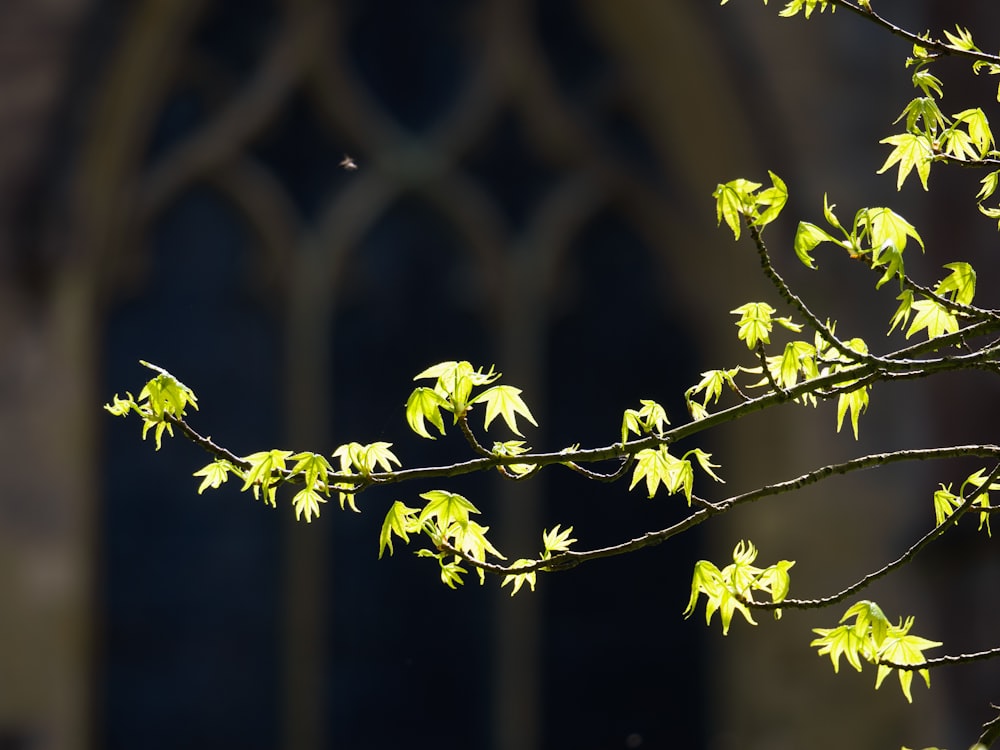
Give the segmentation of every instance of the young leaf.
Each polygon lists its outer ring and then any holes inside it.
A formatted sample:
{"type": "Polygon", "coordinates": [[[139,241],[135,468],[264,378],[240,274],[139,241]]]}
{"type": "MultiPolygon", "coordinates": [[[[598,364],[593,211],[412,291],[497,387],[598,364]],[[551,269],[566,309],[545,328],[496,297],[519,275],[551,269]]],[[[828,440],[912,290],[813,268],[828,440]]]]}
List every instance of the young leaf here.
{"type": "Polygon", "coordinates": [[[710,463],[711,454],[705,452],[698,448],[695,448],[684,454],[684,459],[693,454],[704,472],[717,482],[724,483],[724,480],[715,474],[713,469],[720,468],[720,465],[710,463]]]}
{"type": "Polygon", "coordinates": [[[755,209],[765,205],[765,209],[757,215],[753,222],[756,227],[762,228],[776,219],[787,202],[788,192],[785,183],[775,174],[769,170],[768,174],[772,181],[772,187],[765,190],[756,196],[755,209]]]}
{"type": "Polygon", "coordinates": [[[909,319],[914,303],[913,292],[908,289],[902,292],[896,299],[900,301],[900,304],[890,321],[891,325],[887,335],[891,334],[898,324],[901,330],[905,327],[909,319]]]}
{"type": "Polygon", "coordinates": [[[290,471],[291,476],[302,473],[306,487],[329,493],[329,488],[327,484],[328,474],[332,471],[332,467],[326,458],[320,454],[309,452],[300,452],[290,457],[297,462],[290,471]]]}
{"type": "MultiPolygon", "coordinates": [[[[528,583],[531,591],[535,590],[536,579],[537,575],[535,571],[519,574],[507,574],[501,583],[501,587],[505,586],[509,583],[513,583],[511,594],[512,598],[520,590],[524,583],[528,583]]],[[[508,567],[512,568],[523,568],[534,564],[533,560],[521,558],[515,561],[508,567]]]]}
{"type": "Polygon", "coordinates": [[[382,525],[379,541],[379,558],[381,559],[385,550],[388,549],[390,556],[393,552],[392,535],[394,534],[402,539],[404,543],[409,543],[409,534],[420,528],[417,519],[417,513],[419,509],[409,507],[397,500],[392,505],[387,513],[382,525]]]}
{"type": "MultiPolygon", "coordinates": [[[[527,446],[524,441],[516,440],[500,442],[494,442],[491,452],[497,456],[515,456],[524,454],[530,450],[530,446],[527,446]]],[[[506,464],[503,468],[517,476],[522,476],[532,472],[538,467],[534,464],[506,464]]]]}
{"type": "Polygon", "coordinates": [[[505,385],[497,385],[492,387],[475,397],[471,403],[486,402],[486,408],[484,429],[488,429],[490,424],[498,415],[502,416],[509,428],[518,436],[523,436],[517,427],[516,416],[519,414],[537,428],[537,424],[529,409],[520,396],[521,389],[505,385]]]}
{"type": "Polygon", "coordinates": [[[690,506],[693,477],[690,462],[670,455],[665,444],[654,448],[644,449],[637,452],[633,477],[629,489],[633,489],[640,480],[645,479],[649,498],[653,498],[658,487],[662,483],[671,495],[683,489],[690,506]]]}
{"type": "Polygon", "coordinates": [[[564,530],[560,531],[560,525],[558,524],[549,531],[543,531],[543,543],[544,551],[542,557],[547,560],[553,553],[569,551],[571,545],[578,540],[569,537],[571,536],[573,529],[572,525],[564,530]]]}
{"type": "Polygon", "coordinates": [[[313,517],[319,517],[319,505],[328,501],[325,498],[310,487],[306,487],[295,494],[292,501],[296,516],[297,521],[304,515],[307,523],[311,523],[313,517]]]}
{"type": "Polygon", "coordinates": [[[955,315],[948,311],[944,306],[932,299],[924,299],[912,303],[911,308],[916,314],[906,334],[907,339],[917,332],[926,329],[929,340],[945,334],[958,331],[959,326],[955,315]]]}
{"type": "Polygon", "coordinates": [[[463,529],[468,526],[470,512],[478,515],[479,511],[474,505],[461,495],[444,490],[434,490],[421,494],[420,497],[428,501],[418,517],[418,524],[423,525],[427,520],[436,519],[437,528],[445,533],[454,523],[463,529]]]}
{"type": "Polygon", "coordinates": [[[255,497],[263,496],[265,502],[276,508],[275,496],[277,483],[283,479],[286,468],[286,460],[292,455],[292,451],[274,450],[254,453],[244,459],[252,465],[246,474],[245,481],[241,491],[252,488],[255,497]]]}
{"type": "Polygon", "coordinates": [[[904,133],[880,140],[879,142],[895,146],[894,150],[890,153],[882,167],[876,173],[882,174],[895,164],[899,164],[897,180],[897,191],[901,188],[907,176],[915,167],[924,190],[928,190],[928,180],[933,152],[930,140],[923,134],[904,133]]]}
{"type": "Polygon", "coordinates": [[[877,207],[862,210],[859,214],[864,214],[861,220],[868,226],[870,233],[871,246],[875,252],[884,250],[886,246],[891,246],[901,254],[906,247],[908,238],[912,237],[924,251],[924,243],[913,225],[901,216],[888,208],[877,207]]]}
{"type": "Polygon", "coordinates": [[[425,425],[425,419],[437,428],[441,435],[445,435],[445,429],[441,409],[449,410],[450,406],[446,398],[433,389],[418,386],[411,394],[406,403],[406,419],[411,429],[420,436],[430,439],[436,439],[428,431],[425,425]]]}
{"type": "Polygon", "coordinates": [[[835,238],[819,227],[809,222],[801,221],[798,226],[793,244],[796,255],[802,263],[811,269],[815,269],[816,265],[811,254],[814,248],[823,242],[836,242],[835,238]]]}
{"type": "MultiPolygon", "coordinates": [[[[927,660],[922,651],[943,645],[939,642],[908,634],[914,618],[910,617],[905,622],[890,629],[879,650],[878,657],[880,661],[909,666],[922,664],[927,660]]],[[[913,703],[910,687],[914,671],[898,669],[898,677],[902,691],[907,701],[913,703]]],[[[885,664],[879,664],[875,686],[877,690],[884,678],[893,669],[885,664]]],[[[928,669],[916,670],[924,680],[927,687],[930,688],[930,674],[928,669]]]]}
{"type": "Polygon", "coordinates": [[[855,440],[858,440],[858,421],[861,413],[866,410],[869,402],[868,391],[868,386],[861,386],[861,387],[847,393],[843,393],[838,397],[837,418],[837,433],[841,429],[844,417],[848,409],[850,410],[852,427],[855,440]]]}
{"type": "Polygon", "coordinates": [[[229,472],[234,471],[233,465],[228,461],[224,459],[217,459],[194,473],[193,476],[200,476],[204,477],[198,489],[198,495],[202,494],[206,488],[216,489],[223,483],[227,481],[229,472]]]}
{"type": "Polygon", "coordinates": [[[734,234],[734,239],[739,239],[741,232],[741,215],[750,214],[753,210],[754,201],[752,195],[761,187],[760,183],[752,182],[741,178],[724,184],[719,184],[713,194],[717,204],[717,220],[720,225],[724,219],[734,234]]]}
{"type": "Polygon", "coordinates": [[[739,315],[741,319],[737,322],[738,330],[738,338],[745,341],[750,350],[755,350],[758,341],[769,344],[769,335],[772,329],[772,315],[776,310],[768,304],[761,302],[750,302],[730,311],[731,314],[739,315]]]}
{"type": "Polygon", "coordinates": [[[813,632],[821,636],[811,641],[810,646],[817,647],[819,655],[829,654],[835,673],[839,673],[839,665],[841,656],[846,657],[849,664],[858,672],[862,671],[861,659],[868,647],[866,636],[858,634],[853,627],[842,625],[832,629],[814,628],[813,632]]]}
{"type": "Polygon", "coordinates": [[[971,304],[975,294],[976,284],[976,272],[970,264],[963,262],[954,262],[943,266],[952,272],[935,287],[935,293],[939,295],[949,295],[952,301],[964,305],[971,304]]]}

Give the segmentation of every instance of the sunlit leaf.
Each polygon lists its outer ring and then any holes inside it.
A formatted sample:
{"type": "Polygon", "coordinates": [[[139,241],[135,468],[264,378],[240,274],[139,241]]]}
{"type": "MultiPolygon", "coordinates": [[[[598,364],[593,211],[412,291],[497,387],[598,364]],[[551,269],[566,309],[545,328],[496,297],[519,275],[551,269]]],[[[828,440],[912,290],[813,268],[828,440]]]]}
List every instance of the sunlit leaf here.
{"type": "Polygon", "coordinates": [[[492,421],[498,416],[502,416],[511,431],[519,436],[523,436],[518,428],[516,419],[519,414],[536,427],[538,425],[524,401],[520,398],[521,389],[506,385],[495,385],[472,399],[472,403],[486,402],[484,428],[488,429],[492,421]]]}
{"type": "Polygon", "coordinates": [[[898,162],[897,190],[901,188],[907,176],[915,167],[924,190],[928,190],[928,180],[933,152],[929,139],[923,134],[904,133],[882,139],[880,143],[891,145],[895,147],[877,173],[882,174],[898,162]]]}
{"type": "Polygon", "coordinates": [[[425,421],[429,421],[442,435],[446,434],[441,410],[451,408],[446,398],[436,391],[425,387],[417,387],[411,394],[406,403],[406,419],[411,429],[420,436],[430,439],[434,439],[425,426],[425,421]]]}
{"type": "Polygon", "coordinates": [[[390,555],[393,554],[392,536],[395,535],[402,539],[404,543],[409,543],[409,534],[419,529],[419,522],[417,516],[419,509],[409,507],[397,499],[391,506],[385,517],[381,529],[379,541],[379,559],[383,556],[385,550],[388,549],[390,555]]]}
{"type": "Polygon", "coordinates": [[[313,517],[319,517],[320,510],[319,505],[328,502],[323,496],[310,487],[301,490],[294,495],[292,501],[297,520],[304,516],[307,523],[311,523],[313,517]]]}
{"type": "Polygon", "coordinates": [[[202,494],[204,490],[209,488],[216,489],[228,480],[229,472],[234,471],[233,465],[228,461],[224,459],[219,459],[207,465],[201,469],[193,473],[193,476],[200,476],[204,477],[198,489],[198,495],[202,494]]]}

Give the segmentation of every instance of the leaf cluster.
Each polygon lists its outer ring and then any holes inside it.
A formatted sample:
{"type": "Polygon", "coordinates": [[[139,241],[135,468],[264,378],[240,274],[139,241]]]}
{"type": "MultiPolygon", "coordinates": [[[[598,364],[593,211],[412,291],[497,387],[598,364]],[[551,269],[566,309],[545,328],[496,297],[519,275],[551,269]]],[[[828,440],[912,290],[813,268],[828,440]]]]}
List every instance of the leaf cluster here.
{"type": "Polygon", "coordinates": [[[818,649],[819,655],[829,655],[835,672],[839,671],[840,659],[842,655],[857,672],[862,672],[862,661],[878,665],[875,688],[880,687],[885,677],[893,671],[897,672],[902,691],[908,702],[912,703],[911,684],[914,670],[919,673],[930,688],[930,672],[927,668],[909,669],[899,667],[913,667],[926,663],[923,651],[943,645],[909,633],[915,619],[911,616],[897,625],[892,625],[877,604],[871,601],[860,601],[849,608],[840,620],[840,626],[830,629],[818,628],[813,631],[820,637],[813,640],[810,644],[818,649]],[[843,624],[853,617],[854,623],[843,624]]]}
{"type": "MultiPolygon", "coordinates": [[[[727,635],[734,613],[739,612],[749,624],[756,625],[749,608],[754,602],[754,591],[762,591],[770,595],[771,601],[776,604],[782,602],[788,594],[790,586],[789,569],[795,565],[794,561],[782,560],[766,568],[761,568],[753,565],[759,552],[752,542],[740,540],[734,549],[732,563],[721,569],[708,560],[700,560],[695,564],[690,598],[683,616],[688,617],[695,612],[699,596],[704,595],[706,600],[705,607],[706,625],[710,625],[716,610],[720,613],[723,635],[727,635]]],[[[776,618],[780,618],[781,609],[774,609],[776,618]]]]}

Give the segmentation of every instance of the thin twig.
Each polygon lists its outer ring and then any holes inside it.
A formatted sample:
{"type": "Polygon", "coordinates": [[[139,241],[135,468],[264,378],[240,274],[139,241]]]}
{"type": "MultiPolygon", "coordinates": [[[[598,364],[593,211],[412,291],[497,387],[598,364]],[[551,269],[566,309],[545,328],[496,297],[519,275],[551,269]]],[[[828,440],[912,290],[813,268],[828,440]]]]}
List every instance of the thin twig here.
{"type": "Polygon", "coordinates": [[[865,18],[893,34],[925,49],[944,55],[960,57],[996,64],[1000,64],[1000,56],[979,51],[958,49],[936,39],[927,38],[907,30],[893,23],[870,8],[866,8],[846,0],[831,0],[833,5],[840,7],[865,18]]]}
{"type": "MultiPolygon", "coordinates": [[[[786,599],[779,603],[769,602],[746,602],[750,606],[761,609],[802,609],[823,608],[840,602],[907,563],[929,544],[939,538],[957,523],[960,518],[971,509],[974,500],[981,493],[979,485],[971,488],[953,513],[940,524],[919,539],[899,557],[877,570],[867,574],[857,581],[836,593],[825,597],[814,599],[786,599]]],[[[1000,464],[998,464],[984,482],[984,486],[994,483],[1000,474],[1000,464]]]]}

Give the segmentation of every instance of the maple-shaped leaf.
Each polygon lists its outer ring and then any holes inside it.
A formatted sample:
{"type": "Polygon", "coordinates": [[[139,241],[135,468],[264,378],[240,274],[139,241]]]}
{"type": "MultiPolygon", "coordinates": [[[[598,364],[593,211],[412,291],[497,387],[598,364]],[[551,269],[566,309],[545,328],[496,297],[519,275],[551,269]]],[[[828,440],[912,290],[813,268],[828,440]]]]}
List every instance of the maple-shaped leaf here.
{"type": "MultiPolygon", "coordinates": [[[[927,660],[922,651],[940,646],[941,642],[932,641],[909,633],[914,617],[909,617],[904,623],[890,629],[879,650],[878,655],[880,661],[900,665],[912,666],[922,664],[927,660]]],[[[914,670],[898,669],[897,673],[902,691],[908,702],[912,703],[911,685],[914,670]]],[[[893,667],[880,662],[877,674],[875,688],[879,687],[886,676],[892,671],[893,667]]],[[[924,680],[926,685],[930,688],[930,672],[927,668],[915,670],[924,680]]]]}
{"type": "Polygon", "coordinates": [[[436,519],[438,529],[444,532],[453,524],[457,524],[464,529],[468,525],[470,512],[476,514],[480,512],[474,505],[461,495],[444,490],[434,490],[421,494],[420,497],[428,501],[422,510],[417,520],[421,525],[427,520],[436,519]]]}
{"type": "Polygon", "coordinates": [[[880,140],[880,143],[896,146],[877,173],[882,174],[895,164],[899,164],[897,180],[897,191],[901,188],[907,176],[915,167],[924,190],[928,190],[928,180],[931,163],[934,155],[930,140],[923,134],[903,133],[880,140]]]}
{"type": "Polygon", "coordinates": [[[275,495],[277,482],[282,479],[286,468],[286,461],[292,455],[291,451],[274,449],[269,451],[258,452],[248,456],[243,459],[251,464],[250,468],[246,473],[245,480],[242,491],[252,488],[255,498],[263,495],[264,501],[276,507],[275,495]]]}
{"type": "Polygon", "coordinates": [[[910,338],[914,334],[926,329],[929,340],[948,333],[957,332],[959,327],[956,316],[935,300],[929,299],[924,299],[912,303],[911,308],[916,314],[906,334],[906,338],[910,338]]]}
{"type": "Polygon", "coordinates": [[[204,477],[198,489],[198,495],[202,494],[206,488],[216,489],[223,483],[227,481],[229,472],[235,471],[234,466],[228,461],[224,459],[218,459],[199,470],[193,473],[193,476],[200,476],[204,477]]]}
{"type": "Polygon", "coordinates": [[[332,467],[327,459],[323,455],[310,452],[300,452],[290,457],[296,462],[290,471],[290,475],[302,474],[304,483],[308,488],[329,493],[329,488],[327,484],[328,475],[332,471],[332,467]]]}
{"type": "Polygon", "coordinates": [[[450,410],[450,405],[446,398],[432,388],[418,387],[411,394],[406,403],[406,419],[411,429],[420,436],[430,439],[436,439],[428,431],[425,425],[425,421],[429,421],[444,436],[445,430],[441,409],[450,410]]]}
{"type": "Polygon", "coordinates": [[[301,490],[294,495],[292,502],[296,516],[297,521],[304,515],[307,523],[311,523],[313,517],[319,517],[319,505],[328,502],[323,496],[310,487],[301,490]]]}
{"type": "Polygon", "coordinates": [[[952,301],[966,305],[971,303],[975,295],[977,275],[972,266],[964,262],[947,263],[944,267],[952,272],[938,284],[934,291],[939,295],[949,295],[952,301]]]}
{"type": "Polygon", "coordinates": [[[690,462],[671,456],[663,444],[655,448],[643,449],[636,453],[632,480],[629,489],[633,489],[641,480],[645,479],[649,498],[653,498],[661,482],[671,494],[679,489],[687,489],[687,493],[690,503],[690,491],[686,480],[690,474],[690,462]],[[687,469],[687,474],[682,474],[683,464],[687,469]]]}
{"type": "Polygon", "coordinates": [[[869,646],[866,634],[860,636],[853,627],[846,625],[841,625],[832,629],[816,628],[812,631],[821,637],[811,641],[810,646],[818,647],[818,655],[829,654],[834,668],[835,673],[839,672],[840,657],[844,656],[852,667],[858,672],[862,671],[861,660],[869,646]]]}
{"type": "Polygon", "coordinates": [[[544,556],[548,557],[551,553],[568,551],[571,545],[578,540],[570,537],[573,531],[573,527],[569,526],[564,530],[560,530],[560,525],[558,524],[551,529],[543,532],[543,538],[544,556]]]}
{"type": "Polygon", "coordinates": [[[737,322],[738,330],[738,338],[745,341],[750,350],[755,349],[759,341],[765,344],[769,344],[769,335],[772,329],[772,315],[777,311],[768,304],[763,302],[750,302],[730,311],[731,314],[741,316],[737,322]]]}
{"type": "MultiPolygon", "coordinates": [[[[505,575],[500,587],[512,584],[511,596],[514,596],[526,582],[533,592],[535,589],[537,573],[533,570],[526,573],[512,573],[505,575]]],[[[518,559],[510,565],[510,569],[514,569],[526,567],[534,564],[535,561],[528,559],[518,559]]]]}
{"type": "Polygon", "coordinates": [[[484,428],[488,429],[492,421],[498,416],[502,416],[509,428],[518,436],[523,436],[517,426],[516,416],[520,415],[533,425],[538,425],[524,401],[520,398],[521,389],[506,385],[497,385],[488,389],[474,398],[471,403],[486,402],[484,428]]]}
{"type": "Polygon", "coordinates": [[[409,534],[419,529],[419,523],[417,519],[418,509],[409,507],[397,499],[391,506],[385,517],[381,529],[379,541],[379,558],[381,559],[386,549],[393,555],[392,537],[394,533],[406,543],[409,543],[409,534]]]}

